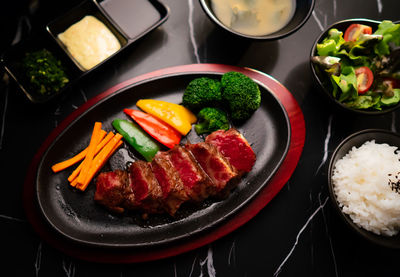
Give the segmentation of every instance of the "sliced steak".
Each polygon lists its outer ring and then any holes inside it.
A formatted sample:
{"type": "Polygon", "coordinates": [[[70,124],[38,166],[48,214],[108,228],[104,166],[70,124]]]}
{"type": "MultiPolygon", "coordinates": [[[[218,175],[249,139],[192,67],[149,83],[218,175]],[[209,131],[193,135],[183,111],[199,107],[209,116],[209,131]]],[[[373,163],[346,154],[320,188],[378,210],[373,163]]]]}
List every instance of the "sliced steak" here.
{"type": "Polygon", "coordinates": [[[193,155],[202,168],[207,174],[211,178],[213,185],[213,190],[212,195],[220,194],[225,196],[237,183],[239,179],[236,170],[232,168],[230,164],[214,145],[204,142],[194,144],[190,144],[184,145],[193,155]]]}
{"type": "Polygon", "coordinates": [[[152,162],[138,161],[133,162],[127,171],[120,170],[100,173],[96,179],[96,189],[94,200],[114,212],[122,213],[126,209],[132,209],[144,212],[143,217],[150,213],[161,213],[167,211],[172,217],[184,202],[189,201],[199,202],[211,196],[223,196],[227,195],[243,174],[251,171],[256,159],[254,152],[244,137],[234,128],[227,131],[219,130],[207,136],[205,142],[194,144],[188,144],[183,147],[178,145],[167,151],[157,153],[152,162]]]}
{"type": "Polygon", "coordinates": [[[221,130],[216,131],[212,133],[206,137],[205,142],[215,145],[219,151],[230,163],[237,171],[240,176],[245,173],[250,172],[256,160],[256,155],[247,141],[236,129],[232,128],[227,131],[221,130]]]}
{"type": "Polygon", "coordinates": [[[170,161],[174,168],[178,172],[183,184],[185,189],[190,199],[197,202],[205,199],[211,194],[210,190],[213,186],[212,182],[208,176],[197,163],[195,159],[191,153],[186,149],[178,145],[168,151],[170,161]]]}
{"type": "Polygon", "coordinates": [[[162,211],[161,207],[162,205],[162,193],[161,188],[151,169],[150,163],[144,161],[138,160],[133,163],[129,168],[129,172],[130,176],[132,190],[135,196],[135,204],[128,208],[139,208],[146,212],[153,213],[157,213],[162,211]]]}
{"type": "Polygon", "coordinates": [[[155,156],[151,164],[152,170],[157,180],[160,185],[162,192],[164,207],[169,214],[173,216],[179,208],[181,204],[189,199],[178,172],[174,168],[169,159],[169,155],[165,152],[159,151],[155,156]]]}
{"type": "Polygon", "coordinates": [[[111,172],[104,172],[100,173],[96,179],[96,191],[94,196],[94,200],[100,204],[103,205],[112,211],[119,213],[123,212],[125,207],[129,202],[133,203],[135,198],[132,191],[130,187],[130,180],[127,172],[122,170],[116,170],[111,172]]]}

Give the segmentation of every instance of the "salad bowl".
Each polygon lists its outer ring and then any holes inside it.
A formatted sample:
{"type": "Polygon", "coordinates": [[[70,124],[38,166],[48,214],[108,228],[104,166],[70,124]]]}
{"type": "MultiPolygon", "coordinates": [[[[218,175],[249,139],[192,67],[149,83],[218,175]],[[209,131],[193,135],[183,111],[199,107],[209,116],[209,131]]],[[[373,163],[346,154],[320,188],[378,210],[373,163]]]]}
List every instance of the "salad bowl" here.
{"type": "MultiPolygon", "coordinates": [[[[390,62],[388,65],[397,64],[400,56],[396,56],[393,50],[394,44],[390,43],[384,45],[391,53],[383,55],[382,53],[376,54],[374,46],[378,43],[378,39],[382,39],[379,43],[386,41],[375,34],[382,22],[374,20],[360,18],[343,20],[335,23],[326,28],[316,39],[311,49],[310,58],[310,65],[313,77],[321,91],[325,94],[332,103],[342,111],[348,111],[360,114],[369,115],[379,115],[391,112],[400,107],[400,89],[389,97],[390,93],[386,94],[381,88],[388,84],[393,88],[400,88],[400,80],[396,80],[385,76],[381,74],[382,69],[377,69],[382,62],[383,57],[388,58],[390,62]],[[344,59],[350,60],[350,64],[347,62],[342,64],[343,58],[342,53],[334,54],[327,48],[331,47],[325,38],[329,37],[332,38],[332,33],[329,32],[334,29],[339,30],[337,40],[342,40],[347,46],[334,45],[342,52],[344,47],[349,54],[344,59]],[[361,30],[351,30],[356,26],[369,26],[370,30],[364,38],[372,40],[363,44],[356,42],[345,42],[345,38],[349,40],[354,31],[365,32],[361,30]],[[346,84],[351,83],[353,87],[353,92],[352,97],[343,92],[341,84],[346,84]],[[357,74],[365,68],[369,71],[365,75],[361,74],[361,81],[357,81],[357,74]],[[368,85],[367,88],[359,86],[363,86],[361,84],[368,85]],[[350,71],[355,72],[350,77],[350,71]],[[382,96],[377,96],[379,91],[382,96]],[[343,73],[346,69],[348,72],[343,73]]],[[[397,30],[396,35],[400,36],[400,31],[397,30]]],[[[381,29],[378,33],[382,33],[381,29]]],[[[399,22],[392,22],[396,24],[399,22]]]]}

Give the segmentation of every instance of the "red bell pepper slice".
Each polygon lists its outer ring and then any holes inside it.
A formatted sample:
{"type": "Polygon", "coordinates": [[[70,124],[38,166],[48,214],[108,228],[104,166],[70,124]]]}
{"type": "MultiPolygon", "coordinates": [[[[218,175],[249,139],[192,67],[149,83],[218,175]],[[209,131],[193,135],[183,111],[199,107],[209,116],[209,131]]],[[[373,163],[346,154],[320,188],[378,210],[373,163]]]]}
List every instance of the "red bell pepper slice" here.
{"type": "Polygon", "coordinates": [[[172,127],[163,121],[152,115],[143,112],[138,110],[128,109],[124,109],[124,112],[140,125],[148,134],[161,143],[169,148],[173,148],[176,145],[180,143],[181,138],[181,134],[176,130],[172,127]]]}

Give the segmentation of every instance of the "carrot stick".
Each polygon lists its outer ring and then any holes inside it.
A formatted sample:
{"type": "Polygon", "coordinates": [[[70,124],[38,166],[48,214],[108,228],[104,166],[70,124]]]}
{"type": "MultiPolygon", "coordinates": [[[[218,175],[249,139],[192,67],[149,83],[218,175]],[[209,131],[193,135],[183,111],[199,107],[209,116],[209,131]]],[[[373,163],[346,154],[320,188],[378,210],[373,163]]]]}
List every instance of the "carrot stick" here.
{"type": "Polygon", "coordinates": [[[123,142],[120,140],[119,139],[118,143],[117,143],[109,154],[107,158],[107,160],[111,157],[114,152],[120,147],[123,142]]]}
{"type": "MultiPolygon", "coordinates": [[[[76,187],[77,183],[77,179],[76,177],[78,176],[79,172],[72,176],[72,173],[70,177],[72,178],[68,178],[68,182],[69,181],[71,186],[76,187]]],[[[114,147],[106,159],[107,161],[110,157],[115,151],[115,150],[124,142],[120,141],[114,147]]],[[[82,166],[82,162],[77,169],[77,170],[79,169],[80,170],[82,166]]],[[[107,142],[115,135],[113,133],[112,135],[108,141],[107,142]]],[[[99,148],[98,151],[96,152],[96,156],[100,150],[99,148]]],[[[106,138],[109,137],[108,135],[106,138]]],[[[105,141],[105,140],[106,139],[102,140],[105,141]]],[[[112,133],[111,131],[110,133],[112,133]]],[[[96,160],[96,157],[95,158],[96,160]]]]}
{"type": "MultiPolygon", "coordinates": [[[[87,153],[88,147],[73,157],[66,160],[53,165],[52,167],[51,167],[54,173],[61,171],[84,159],[87,153]]],[[[100,131],[100,140],[102,140],[106,134],[106,131],[102,130],[100,131]]]]}
{"type": "Polygon", "coordinates": [[[122,136],[118,132],[107,144],[93,160],[88,172],[86,175],[86,179],[82,184],[78,180],[78,184],[75,186],[80,190],[84,191],[92,179],[95,175],[104,165],[108,159],[118,147],[116,147],[121,140],[122,136]]]}
{"type": "Polygon", "coordinates": [[[98,156],[97,156],[93,163],[90,171],[86,180],[84,190],[90,182],[97,173],[104,165],[119,146],[122,142],[121,140],[122,136],[116,136],[112,139],[114,139],[114,141],[110,141],[110,145],[109,145],[107,150],[106,148],[102,156],[100,152],[98,156]]]}
{"type": "Polygon", "coordinates": [[[99,134],[101,129],[102,123],[100,122],[95,122],[94,128],[93,129],[92,134],[88,148],[88,150],[85,158],[82,163],[83,163],[81,171],[78,177],[78,184],[81,184],[85,182],[86,176],[88,172],[91,165],[93,159],[96,146],[99,142],[98,137],[99,139],[99,134]]]}
{"type": "Polygon", "coordinates": [[[74,180],[73,179],[71,183],[70,181],[70,185],[74,187],[77,185],[77,179],[76,177],[74,180]]]}
{"type": "MultiPolygon", "coordinates": [[[[110,131],[104,139],[98,144],[96,148],[95,155],[97,155],[104,146],[111,140],[114,135],[114,133],[110,131]]],[[[82,162],[72,173],[68,178],[68,181],[71,182],[76,179],[76,178],[79,174],[82,168],[83,164],[82,162]]]]}

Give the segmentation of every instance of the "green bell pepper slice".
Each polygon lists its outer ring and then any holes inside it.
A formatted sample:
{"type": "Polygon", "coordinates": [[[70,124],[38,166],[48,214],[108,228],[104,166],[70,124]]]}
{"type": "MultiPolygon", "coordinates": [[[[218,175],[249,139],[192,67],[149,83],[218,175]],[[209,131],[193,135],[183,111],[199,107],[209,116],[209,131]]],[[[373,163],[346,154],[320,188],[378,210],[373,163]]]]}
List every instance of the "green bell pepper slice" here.
{"type": "Polygon", "coordinates": [[[161,145],[157,142],[136,124],[130,121],[123,119],[115,119],[112,123],[113,126],[134,149],[138,152],[144,157],[146,161],[150,162],[158,151],[161,149],[161,145]]]}

